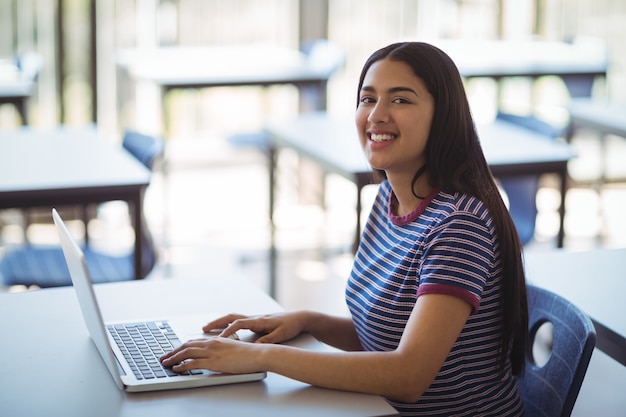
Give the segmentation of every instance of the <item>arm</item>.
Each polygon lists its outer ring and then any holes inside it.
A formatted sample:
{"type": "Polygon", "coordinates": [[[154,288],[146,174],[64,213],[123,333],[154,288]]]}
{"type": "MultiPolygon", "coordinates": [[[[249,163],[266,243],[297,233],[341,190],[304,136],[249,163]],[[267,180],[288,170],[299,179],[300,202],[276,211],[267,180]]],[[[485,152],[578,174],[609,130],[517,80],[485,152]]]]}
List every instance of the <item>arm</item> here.
{"type": "Polygon", "coordinates": [[[362,347],[357,335],[352,319],[347,317],[335,317],[326,315],[319,313],[309,313],[309,318],[306,330],[318,340],[336,348],[346,351],[361,351],[362,347]]]}
{"type": "Polygon", "coordinates": [[[462,300],[448,295],[428,294],[418,298],[398,348],[387,352],[313,352],[282,345],[244,343],[222,338],[189,342],[164,357],[164,365],[170,366],[185,360],[183,364],[173,367],[177,371],[202,368],[222,372],[270,371],[314,385],[328,388],[374,394],[409,402],[416,401],[429,386],[443,364],[471,311],[470,305],[462,300]]]}

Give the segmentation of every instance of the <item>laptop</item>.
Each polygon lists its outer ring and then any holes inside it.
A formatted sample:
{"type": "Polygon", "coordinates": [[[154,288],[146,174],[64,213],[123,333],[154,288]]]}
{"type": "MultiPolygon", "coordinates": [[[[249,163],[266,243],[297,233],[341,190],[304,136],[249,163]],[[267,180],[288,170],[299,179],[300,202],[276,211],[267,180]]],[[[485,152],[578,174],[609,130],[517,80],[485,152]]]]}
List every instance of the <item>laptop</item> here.
{"type": "MultiPolygon", "coordinates": [[[[176,347],[186,340],[217,336],[202,334],[201,327],[208,317],[185,316],[161,318],[154,320],[125,320],[121,322],[105,323],[99,308],[88,267],[83,252],[70,233],[56,209],[52,209],[52,215],[59,234],[64,255],[78,299],[84,320],[91,337],[114,380],[120,389],[129,392],[140,392],[210,386],[261,380],[266,377],[265,371],[245,374],[227,374],[201,370],[179,375],[168,368],[163,368],[158,360],[159,356],[176,347]]],[[[252,332],[240,332],[235,336],[243,341],[252,341],[255,336],[252,332]]]]}

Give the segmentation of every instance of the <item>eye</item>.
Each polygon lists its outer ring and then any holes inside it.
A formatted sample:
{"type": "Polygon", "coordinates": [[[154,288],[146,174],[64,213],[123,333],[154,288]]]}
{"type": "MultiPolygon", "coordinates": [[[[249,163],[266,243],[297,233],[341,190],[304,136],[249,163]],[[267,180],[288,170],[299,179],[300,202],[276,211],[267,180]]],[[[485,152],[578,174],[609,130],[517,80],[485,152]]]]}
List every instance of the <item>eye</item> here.
{"type": "Polygon", "coordinates": [[[360,99],[360,103],[366,104],[370,104],[375,103],[375,101],[372,97],[368,96],[362,96],[360,99]]]}
{"type": "Polygon", "coordinates": [[[402,97],[397,97],[392,100],[393,103],[398,104],[409,104],[410,102],[410,101],[402,97]]]}

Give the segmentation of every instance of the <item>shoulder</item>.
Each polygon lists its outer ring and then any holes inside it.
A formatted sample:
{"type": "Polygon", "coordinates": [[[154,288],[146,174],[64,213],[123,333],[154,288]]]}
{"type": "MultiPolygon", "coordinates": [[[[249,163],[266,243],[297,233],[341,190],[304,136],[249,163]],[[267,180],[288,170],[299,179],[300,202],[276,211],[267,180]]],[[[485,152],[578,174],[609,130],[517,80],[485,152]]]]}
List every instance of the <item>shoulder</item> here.
{"type": "Polygon", "coordinates": [[[477,197],[467,194],[457,192],[455,193],[451,193],[440,191],[433,200],[433,205],[435,208],[443,213],[451,214],[460,213],[467,213],[481,218],[485,217],[489,217],[489,213],[485,204],[477,197]]]}
{"type": "Polygon", "coordinates": [[[492,216],[483,201],[476,197],[467,194],[459,193],[448,193],[441,191],[433,200],[427,209],[429,215],[432,219],[435,227],[448,227],[452,225],[459,227],[463,227],[472,225],[488,231],[489,235],[495,233],[492,216]]]}
{"type": "Polygon", "coordinates": [[[495,225],[485,204],[478,198],[465,194],[458,193],[452,194],[441,192],[431,206],[432,210],[431,217],[430,232],[424,241],[424,254],[433,254],[460,257],[462,253],[470,257],[478,256],[485,260],[487,264],[494,264],[498,256],[499,248],[495,225]]]}

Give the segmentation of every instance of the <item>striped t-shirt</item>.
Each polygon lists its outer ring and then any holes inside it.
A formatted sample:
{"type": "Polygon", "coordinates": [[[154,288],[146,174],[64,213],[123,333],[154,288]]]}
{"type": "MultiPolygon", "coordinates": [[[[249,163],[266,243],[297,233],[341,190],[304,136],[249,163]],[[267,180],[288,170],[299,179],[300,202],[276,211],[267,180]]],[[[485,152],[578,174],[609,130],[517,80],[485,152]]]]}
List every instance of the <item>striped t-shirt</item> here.
{"type": "Polygon", "coordinates": [[[502,328],[501,305],[502,272],[499,247],[494,226],[488,210],[478,198],[458,193],[452,194],[437,190],[430,194],[414,212],[402,217],[391,214],[391,187],[385,180],[381,185],[365,228],[346,290],[346,299],[363,349],[370,351],[387,351],[396,349],[417,298],[423,294],[436,293],[450,294],[467,301],[472,307],[472,312],[446,360],[431,385],[415,404],[388,401],[404,416],[517,416],[522,414],[522,406],[509,360],[503,374],[499,365],[498,347],[502,328]]]}

